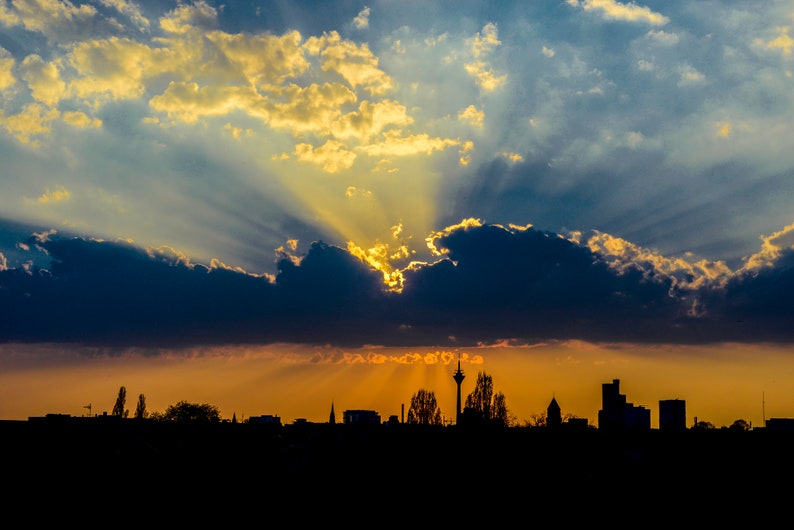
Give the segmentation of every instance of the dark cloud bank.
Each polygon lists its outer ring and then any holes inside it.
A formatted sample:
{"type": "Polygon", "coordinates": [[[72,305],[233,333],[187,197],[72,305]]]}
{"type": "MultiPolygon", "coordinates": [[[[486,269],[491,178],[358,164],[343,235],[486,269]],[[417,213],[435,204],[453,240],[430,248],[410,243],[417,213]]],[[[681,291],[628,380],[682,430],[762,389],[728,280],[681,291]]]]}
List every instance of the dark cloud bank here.
{"type": "Polygon", "coordinates": [[[530,342],[559,339],[672,343],[743,342],[794,342],[794,254],[787,252],[773,266],[753,275],[735,275],[725,285],[685,290],[662,273],[652,274],[639,264],[619,273],[587,248],[547,232],[532,229],[512,231],[495,225],[453,230],[435,243],[448,250],[444,259],[405,271],[405,284],[402,293],[387,292],[380,274],[340,248],[317,241],[298,264],[288,256],[279,257],[276,281],[236,271],[185,263],[172,255],[152,254],[131,245],[71,237],[26,241],[49,255],[50,265],[0,269],[0,342],[60,342],[112,346],[173,347],[209,344],[296,342],[353,346],[366,344],[464,346],[507,339],[530,342]]]}

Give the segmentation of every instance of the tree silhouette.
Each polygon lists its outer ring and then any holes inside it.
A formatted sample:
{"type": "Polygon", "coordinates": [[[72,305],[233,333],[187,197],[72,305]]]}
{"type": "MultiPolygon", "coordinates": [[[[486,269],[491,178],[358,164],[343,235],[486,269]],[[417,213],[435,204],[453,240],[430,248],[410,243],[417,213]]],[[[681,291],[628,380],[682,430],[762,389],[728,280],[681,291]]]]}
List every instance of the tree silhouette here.
{"type": "Polygon", "coordinates": [[[743,419],[737,419],[730,425],[729,429],[733,430],[748,431],[752,429],[750,423],[743,419]]]}
{"type": "Polygon", "coordinates": [[[407,418],[407,423],[411,424],[428,425],[442,425],[441,413],[434,392],[423,389],[420,389],[412,396],[407,418]]]}
{"type": "Polygon", "coordinates": [[[541,413],[534,413],[530,415],[530,419],[524,422],[525,426],[530,427],[546,427],[547,423],[547,415],[546,411],[541,413]]]}
{"type": "Polygon", "coordinates": [[[147,413],[144,394],[139,394],[138,401],[134,415],[135,418],[139,419],[143,419],[147,417],[147,413]]]}
{"type": "Polygon", "coordinates": [[[708,421],[703,420],[699,420],[694,424],[693,429],[708,430],[714,429],[715,428],[714,424],[708,421]]]}
{"type": "Polygon", "coordinates": [[[491,402],[493,395],[493,384],[492,377],[484,372],[485,371],[478,372],[475,388],[472,391],[466,398],[464,408],[470,411],[470,415],[475,415],[480,421],[487,422],[491,419],[491,402]]]}
{"type": "Polygon", "coordinates": [[[506,398],[502,392],[497,392],[493,397],[491,407],[491,421],[493,424],[506,427],[511,423],[506,403],[506,398]]]}
{"type": "Polygon", "coordinates": [[[126,396],[126,388],[123,386],[121,386],[114,406],[111,415],[117,417],[122,417],[127,418],[129,410],[125,410],[126,396]]]}
{"type": "Polygon", "coordinates": [[[211,423],[220,421],[220,412],[218,408],[209,404],[195,404],[184,401],[180,401],[174,405],[169,406],[163,415],[153,414],[151,418],[169,421],[176,421],[183,422],[187,421],[196,422],[204,422],[211,423]]]}
{"type": "Polygon", "coordinates": [[[482,370],[478,374],[474,390],[466,397],[464,412],[464,421],[471,423],[477,423],[487,425],[508,426],[512,423],[506,403],[506,398],[502,392],[498,392],[494,395],[492,377],[482,370]]]}

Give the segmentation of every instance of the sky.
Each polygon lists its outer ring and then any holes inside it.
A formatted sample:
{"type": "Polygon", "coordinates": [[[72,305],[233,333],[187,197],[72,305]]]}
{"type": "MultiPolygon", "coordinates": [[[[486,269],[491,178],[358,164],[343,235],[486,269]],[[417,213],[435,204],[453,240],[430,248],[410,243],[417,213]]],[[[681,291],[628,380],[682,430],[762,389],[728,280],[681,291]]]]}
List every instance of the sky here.
{"type": "Polygon", "coordinates": [[[482,370],[490,375],[518,423],[544,413],[553,396],[566,414],[597,422],[602,384],[618,379],[629,402],[650,408],[654,424],[661,399],[686,399],[688,416],[722,426],[742,418],[757,426],[770,417],[794,417],[794,81],[794,2],[558,0],[554,2],[324,1],[0,0],[0,419],[110,411],[123,385],[132,411],[140,393],[157,412],[180,400],[217,405],[225,418],[268,414],[326,422],[331,410],[366,409],[399,416],[419,388],[435,392],[445,418],[455,418],[454,369],[462,363],[464,399],[482,370]]]}

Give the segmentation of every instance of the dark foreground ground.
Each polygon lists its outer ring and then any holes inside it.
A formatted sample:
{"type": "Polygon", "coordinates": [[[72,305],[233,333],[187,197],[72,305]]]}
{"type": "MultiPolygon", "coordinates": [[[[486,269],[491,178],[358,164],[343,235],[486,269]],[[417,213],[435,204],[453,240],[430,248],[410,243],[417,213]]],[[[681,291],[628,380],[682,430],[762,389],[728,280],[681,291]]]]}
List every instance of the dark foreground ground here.
{"type": "Polygon", "coordinates": [[[248,525],[248,519],[302,521],[306,524],[276,524],[301,528],[329,517],[342,518],[352,526],[400,528],[419,520],[436,525],[498,528],[518,526],[568,526],[608,520],[618,527],[654,528],[687,522],[683,528],[746,524],[758,529],[763,521],[784,515],[790,525],[794,506],[794,433],[726,430],[608,434],[597,430],[574,432],[524,428],[485,431],[452,427],[424,429],[399,424],[364,427],[322,424],[277,426],[248,424],[187,425],[113,418],[42,418],[21,422],[0,422],[5,508],[23,510],[30,516],[84,517],[112,511],[125,514],[128,526],[161,526],[164,517],[180,528],[209,526],[219,516],[225,529],[248,525]]]}

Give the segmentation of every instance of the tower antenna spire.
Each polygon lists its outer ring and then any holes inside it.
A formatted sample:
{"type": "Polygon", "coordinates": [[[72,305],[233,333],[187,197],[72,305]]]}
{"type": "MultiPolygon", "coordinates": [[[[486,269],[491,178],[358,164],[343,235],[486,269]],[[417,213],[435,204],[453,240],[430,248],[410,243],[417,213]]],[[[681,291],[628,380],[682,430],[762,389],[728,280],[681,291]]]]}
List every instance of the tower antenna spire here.
{"type": "Polygon", "coordinates": [[[762,394],[762,426],[764,426],[766,425],[765,418],[765,396],[763,391],[762,394]]]}
{"type": "Polygon", "coordinates": [[[453,378],[457,385],[456,417],[456,426],[461,424],[462,411],[461,413],[461,384],[465,377],[465,376],[460,366],[460,353],[458,353],[458,358],[457,369],[454,373],[453,378]]]}

